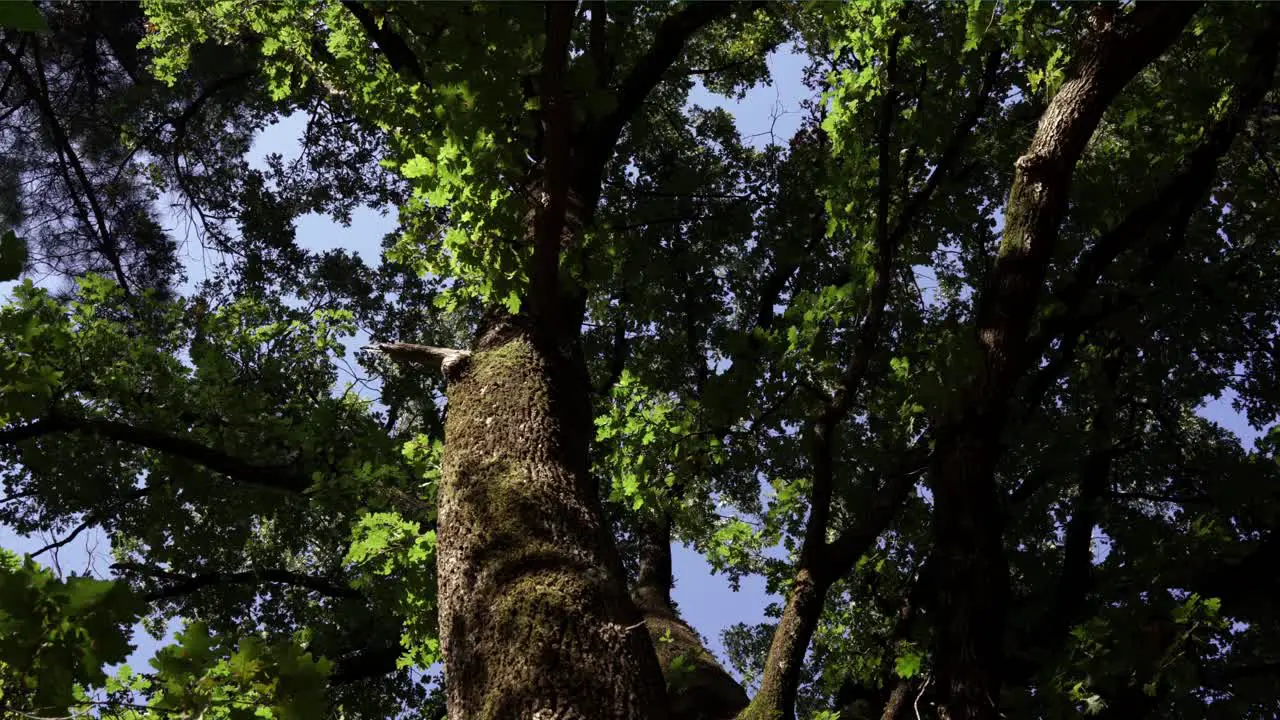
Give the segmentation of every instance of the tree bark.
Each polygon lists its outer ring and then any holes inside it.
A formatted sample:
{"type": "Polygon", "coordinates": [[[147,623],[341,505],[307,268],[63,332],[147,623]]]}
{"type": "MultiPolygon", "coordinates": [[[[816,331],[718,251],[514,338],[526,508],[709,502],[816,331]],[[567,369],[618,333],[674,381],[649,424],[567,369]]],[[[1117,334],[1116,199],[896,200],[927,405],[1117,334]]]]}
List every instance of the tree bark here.
{"type": "Polygon", "coordinates": [[[670,595],[672,584],[671,537],[669,519],[664,515],[644,523],[638,531],[640,539],[640,563],[639,576],[633,595],[653,644],[668,692],[671,719],[676,720],[725,720],[735,717],[749,702],[743,689],[705,647],[697,633],[678,616],[670,595]]]}
{"type": "Polygon", "coordinates": [[[910,706],[912,685],[907,679],[897,679],[881,714],[881,720],[899,720],[908,716],[908,710],[910,706]]]}
{"type": "Polygon", "coordinates": [[[570,348],[534,329],[547,325],[508,317],[492,317],[463,372],[450,385],[439,517],[438,550],[440,634],[448,679],[449,713],[452,720],[535,718],[540,720],[665,718],[668,714],[661,675],[644,625],[626,593],[618,559],[601,512],[596,484],[588,472],[587,445],[592,430],[584,369],[570,348]]]}
{"type": "Polygon", "coordinates": [[[449,717],[453,720],[544,720],[661,719],[669,716],[664,682],[645,625],[627,593],[622,569],[589,466],[588,443],[593,434],[589,383],[579,337],[586,292],[559,273],[562,249],[577,242],[594,214],[604,170],[624,129],[699,29],[740,7],[735,3],[696,3],[670,14],[616,91],[616,108],[581,129],[567,81],[577,3],[545,3],[546,30],[536,121],[540,126],[542,170],[532,181],[524,238],[532,247],[523,315],[514,317],[494,310],[483,323],[468,359],[451,366],[440,498],[437,560],[441,646],[446,664],[449,717]]]}
{"type": "Polygon", "coordinates": [[[799,683],[799,669],[802,665],[810,642],[819,620],[829,583],[822,581],[810,570],[801,568],[793,583],[786,606],[773,635],[760,688],[747,709],[739,716],[741,720],[789,720],[793,718],[799,683]]]}
{"type": "Polygon", "coordinates": [[[1002,540],[1002,517],[994,478],[1010,397],[1027,364],[1027,335],[1039,298],[1065,209],[1073,170],[1106,109],[1130,79],[1174,41],[1200,5],[1194,3],[1142,5],[1119,17],[1109,5],[1094,9],[1090,31],[1082,41],[1060,89],[1047,108],[1026,153],[1018,159],[1006,212],[1006,224],[999,255],[982,291],[975,316],[980,366],[965,392],[963,409],[941,423],[931,475],[935,506],[933,559],[938,587],[935,641],[943,719],[952,720],[993,720],[999,716],[1009,578],[1002,540]]]}

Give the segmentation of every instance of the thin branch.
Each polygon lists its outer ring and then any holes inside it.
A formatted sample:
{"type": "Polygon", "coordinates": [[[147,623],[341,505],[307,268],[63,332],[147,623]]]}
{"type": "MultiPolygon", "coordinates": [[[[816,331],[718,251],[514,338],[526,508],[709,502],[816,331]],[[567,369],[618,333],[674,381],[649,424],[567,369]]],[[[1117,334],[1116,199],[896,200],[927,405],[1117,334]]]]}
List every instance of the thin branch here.
{"type": "MultiPolygon", "coordinates": [[[[693,3],[664,19],[657,31],[653,43],[622,82],[615,109],[599,121],[577,184],[587,207],[594,207],[603,170],[612,154],[625,126],[637,113],[650,93],[678,58],[693,35],[707,25],[727,15],[740,6],[736,3],[724,2],[693,3]]],[[[765,3],[751,3],[746,6],[751,11],[765,3]]]]}
{"type": "Polygon", "coordinates": [[[1112,491],[1106,494],[1110,497],[1122,500],[1140,500],[1156,502],[1166,502],[1176,504],[1206,504],[1212,501],[1208,494],[1186,495],[1172,495],[1135,491],[1112,491]]]}
{"type": "Polygon", "coordinates": [[[36,496],[39,492],[35,490],[27,490],[27,491],[15,493],[11,495],[7,495],[0,499],[0,504],[3,504],[20,499],[36,496]]]}
{"type": "Polygon", "coordinates": [[[51,550],[55,550],[65,546],[73,541],[76,537],[93,524],[94,520],[87,519],[73,529],[71,533],[61,539],[53,541],[40,548],[31,554],[33,558],[51,550]]]}
{"type": "MultiPolygon", "coordinates": [[[[101,520],[102,516],[106,514],[106,508],[86,513],[82,522],[68,535],[62,539],[51,542],[31,554],[36,557],[50,550],[56,550],[69,544],[85,530],[101,520]]],[[[146,496],[151,492],[151,487],[145,487],[127,494],[117,500],[123,503],[133,502],[146,496]]]]}
{"type": "Polygon", "coordinates": [[[99,242],[99,250],[111,265],[122,290],[127,296],[131,294],[120,256],[107,226],[106,216],[99,202],[85,170],[49,99],[43,73],[43,66],[38,55],[38,48],[34,49],[36,69],[40,72],[40,82],[26,69],[19,57],[15,55],[4,45],[0,43],[0,55],[11,65],[28,94],[35,102],[54,141],[60,158],[71,167],[79,182],[81,193],[77,193],[69,177],[65,177],[65,165],[63,170],[69,193],[80,208],[80,213],[86,225],[95,226],[99,242]],[[94,223],[89,222],[90,213],[82,207],[87,200],[94,223]]]}
{"type": "Polygon", "coordinates": [[[134,573],[140,575],[175,581],[172,585],[144,594],[143,598],[150,602],[184,596],[213,585],[254,584],[274,583],[302,587],[330,597],[349,598],[361,597],[359,593],[351,587],[336,584],[326,579],[279,569],[258,569],[236,573],[208,572],[188,576],[171,573],[154,567],[138,563],[125,562],[112,564],[110,569],[134,573]]]}
{"type": "Polygon", "coordinates": [[[267,489],[297,493],[304,491],[311,483],[296,474],[292,466],[257,466],[195,441],[116,421],[97,419],[77,419],[58,414],[20,426],[0,430],[0,445],[16,443],[56,433],[80,432],[180,457],[224,475],[238,482],[267,489]]]}
{"type": "Polygon", "coordinates": [[[701,68],[691,68],[683,71],[682,75],[686,76],[709,75],[716,74],[744,66],[755,59],[750,57],[724,63],[715,67],[701,68]]]}
{"type": "Polygon", "coordinates": [[[705,200],[750,200],[754,198],[751,194],[729,193],[670,192],[643,190],[634,188],[630,183],[614,181],[603,181],[605,186],[622,188],[626,190],[628,195],[634,197],[645,197],[705,200]]]}
{"type": "MultiPolygon", "coordinates": [[[[164,119],[154,125],[146,134],[153,137],[158,135],[165,126],[173,127],[177,131],[182,131],[190,121],[210,99],[220,92],[252,77],[254,73],[250,71],[242,71],[216,80],[206,85],[195,99],[189,105],[176,115],[164,119]]],[[[143,142],[137,142],[120,163],[115,174],[115,180],[119,177],[133,157],[143,148],[143,142]]]]}

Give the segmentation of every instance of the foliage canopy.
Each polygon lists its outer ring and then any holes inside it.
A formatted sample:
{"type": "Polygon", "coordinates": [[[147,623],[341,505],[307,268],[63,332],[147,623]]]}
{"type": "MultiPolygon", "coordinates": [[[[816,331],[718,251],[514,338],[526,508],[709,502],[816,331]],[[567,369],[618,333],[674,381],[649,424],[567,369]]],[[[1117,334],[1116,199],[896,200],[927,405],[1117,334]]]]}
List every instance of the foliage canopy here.
{"type": "Polygon", "coordinates": [[[0,522],[18,534],[58,537],[38,554],[0,553],[0,717],[282,717],[564,718],[914,718],[926,705],[943,718],[1274,718],[1280,711],[1280,589],[1268,559],[1280,550],[1280,237],[1280,98],[1275,87],[1280,11],[1266,3],[431,3],[150,1],[144,3],[0,3],[0,281],[16,280],[0,318],[0,522]],[[718,660],[672,601],[671,544],[693,547],[728,584],[759,576],[779,599],[766,624],[728,628],[718,660]],[[792,138],[753,142],[724,109],[693,103],[708,92],[735,97],[771,79],[767,57],[778,52],[804,59],[802,123],[792,138]],[[315,250],[297,236],[298,220],[321,215],[343,225],[370,207],[397,218],[376,259],[347,249],[315,250]],[[43,563],[88,530],[110,539],[110,574],[65,575],[43,563]],[[252,159],[253,139],[285,117],[305,119],[299,156],[252,159]],[[1230,402],[1256,443],[1204,417],[1206,401],[1230,402]],[[214,257],[196,283],[180,258],[190,236],[214,257]],[[145,668],[122,665],[144,631],[164,643],[145,668]]]}

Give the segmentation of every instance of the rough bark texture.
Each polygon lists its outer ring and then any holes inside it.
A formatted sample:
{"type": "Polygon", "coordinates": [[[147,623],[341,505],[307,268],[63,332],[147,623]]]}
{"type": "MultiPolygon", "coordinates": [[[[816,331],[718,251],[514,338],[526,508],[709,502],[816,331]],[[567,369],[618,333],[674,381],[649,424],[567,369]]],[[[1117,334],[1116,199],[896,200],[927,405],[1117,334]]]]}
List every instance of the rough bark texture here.
{"type": "Polygon", "coordinates": [[[911,704],[911,683],[906,680],[899,679],[895,683],[881,715],[881,720],[897,720],[907,717],[909,708],[911,704]]]}
{"type": "Polygon", "coordinates": [[[792,720],[799,683],[799,673],[791,670],[802,664],[818,621],[829,584],[821,581],[809,570],[801,570],[794,581],[785,609],[772,638],[767,664],[778,666],[777,672],[766,672],[761,682],[761,686],[749,706],[740,716],[743,720],[792,720]]]}
{"type": "Polygon", "coordinates": [[[705,647],[697,633],[679,617],[671,600],[670,591],[673,583],[669,524],[664,517],[646,524],[639,534],[641,543],[639,578],[633,594],[655,649],[668,691],[671,718],[681,720],[724,720],[735,717],[749,702],[744,690],[724,669],[705,647]]]}
{"type": "Polygon", "coordinates": [[[626,593],[619,564],[600,512],[595,483],[587,471],[586,443],[591,434],[586,387],[578,366],[563,349],[537,342],[534,333],[512,320],[498,321],[482,336],[464,372],[450,385],[439,521],[439,614],[452,720],[666,718],[666,700],[659,671],[645,627],[626,593]]]}
{"type": "Polygon", "coordinates": [[[1003,551],[1001,514],[994,477],[1010,396],[1027,363],[1027,336],[1065,209],[1073,169],[1106,109],[1131,78],[1173,42],[1199,6],[1195,3],[1140,5],[1119,18],[1111,6],[1095,7],[1090,31],[1081,44],[1060,90],[1049,104],[1026,153],[1018,159],[1006,213],[1006,225],[998,258],[978,303],[976,333],[982,363],[967,392],[963,411],[942,426],[931,474],[935,503],[933,557],[938,585],[936,628],[938,676],[943,700],[942,717],[952,720],[987,720],[999,717],[1006,608],[1009,590],[1008,564],[1003,551]]]}
{"type": "MultiPolygon", "coordinates": [[[[738,6],[730,3],[695,3],[670,14],[631,71],[612,88],[610,50],[596,39],[598,92],[616,93],[617,106],[605,117],[591,117],[590,128],[578,128],[573,95],[566,86],[577,4],[547,2],[545,42],[539,79],[540,177],[532,178],[524,240],[532,246],[528,289],[521,303],[528,316],[513,319],[494,312],[485,322],[468,362],[455,364],[450,382],[438,530],[439,622],[448,683],[448,707],[451,720],[667,718],[668,706],[662,675],[644,623],[626,591],[621,565],[588,466],[587,443],[593,435],[588,379],[578,340],[587,293],[559,273],[562,249],[573,245],[591,220],[606,165],[623,130],[697,31],[738,6]]],[[[384,54],[389,46],[374,36],[384,54]]]]}

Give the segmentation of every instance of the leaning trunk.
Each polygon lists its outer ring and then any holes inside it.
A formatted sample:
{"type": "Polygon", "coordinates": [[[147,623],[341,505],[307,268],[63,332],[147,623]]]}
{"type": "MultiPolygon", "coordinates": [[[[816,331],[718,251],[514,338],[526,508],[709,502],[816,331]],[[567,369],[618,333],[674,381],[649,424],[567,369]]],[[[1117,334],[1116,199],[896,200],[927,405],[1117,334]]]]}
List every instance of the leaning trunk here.
{"type": "Polygon", "coordinates": [[[1000,251],[977,304],[975,333],[982,362],[965,391],[963,409],[940,424],[930,476],[934,494],[933,563],[937,585],[935,639],[939,686],[943,700],[942,716],[948,720],[994,720],[1000,716],[1009,571],[1002,544],[1001,511],[994,474],[1003,450],[1003,434],[1012,393],[1032,359],[1027,337],[1058,236],[1074,169],[1105,111],[1130,79],[1168,47],[1200,6],[1196,3],[1142,3],[1126,14],[1109,5],[1094,6],[1089,17],[1091,27],[1080,44],[1061,88],[1047,107],[1026,153],[1016,160],[1000,251]]]}
{"type": "Polygon", "coordinates": [[[799,684],[800,670],[820,617],[829,583],[821,580],[807,569],[801,569],[795,579],[785,608],[773,635],[766,661],[767,667],[759,689],[748,708],[740,715],[741,720],[793,720],[799,684]]]}
{"type": "Polygon", "coordinates": [[[439,620],[448,681],[449,716],[452,720],[666,718],[666,698],[653,650],[644,626],[626,594],[619,563],[600,510],[596,487],[588,473],[586,443],[592,432],[584,372],[569,346],[521,319],[501,318],[485,328],[468,363],[454,371],[450,386],[439,518],[439,620]]]}

